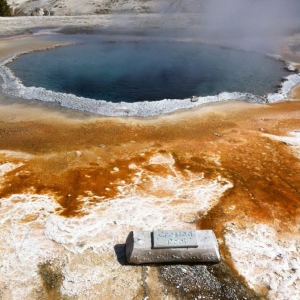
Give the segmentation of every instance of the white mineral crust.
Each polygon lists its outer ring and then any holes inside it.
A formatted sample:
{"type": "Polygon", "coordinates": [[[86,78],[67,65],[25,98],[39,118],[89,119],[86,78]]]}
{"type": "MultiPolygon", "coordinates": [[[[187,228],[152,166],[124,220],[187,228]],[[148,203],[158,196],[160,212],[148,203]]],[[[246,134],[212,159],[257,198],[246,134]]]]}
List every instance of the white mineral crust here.
{"type": "MultiPolygon", "coordinates": [[[[109,102],[102,100],[98,100],[75,96],[76,95],[56,92],[37,87],[25,87],[21,82],[6,65],[8,63],[15,59],[18,55],[16,55],[1,63],[0,68],[0,75],[3,79],[2,87],[4,92],[25,99],[34,99],[49,102],[57,102],[63,107],[90,112],[96,114],[108,116],[128,116],[149,117],[169,113],[177,110],[191,108],[209,103],[226,101],[231,100],[236,100],[260,103],[265,103],[266,100],[262,97],[247,93],[232,92],[232,93],[224,92],[214,96],[199,97],[197,102],[193,102],[189,99],[165,99],[158,101],[147,101],[131,103],[122,102],[118,103],[109,102]]],[[[300,76],[296,74],[288,76],[277,93],[267,94],[267,102],[271,103],[281,101],[288,98],[290,92],[293,87],[300,83],[300,76]]]]}
{"type": "Polygon", "coordinates": [[[266,101],[261,97],[246,93],[238,93],[240,92],[229,93],[225,92],[215,96],[198,97],[200,98],[197,102],[193,102],[189,99],[166,99],[158,101],[147,101],[131,103],[127,103],[123,102],[117,103],[108,102],[103,100],[95,100],[82,97],[78,97],[72,94],[68,94],[56,92],[37,87],[25,87],[20,81],[6,65],[17,57],[17,54],[3,62],[0,66],[0,75],[3,79],[4,83],[2,85],[4,92],[25,99],[34,99],[49,102],[58,102],[61,106],[73,109],[85,111],[101,115],[110,116],[128,116],[149,117],[169,113],[181,109],[191,108],[208,103],[219,102],[231,100],[238,100],[252,102],[258,102],[262,103],[266,101]]]}
{"type": "Polygon", "coordinates": [[[268,287],[269,291],[267,295],[269,299],[278,300],[290,299],[291,300],[296,300],[300,298],[300,287],[299,283],[300,277],[300,238],[299,231],[295,234],[288,236],[279,233],[267,225],[263,224],[248,224],[247,228],[239,228],[238,226],[228,225],[225,237],[226,245],[229,247],[235,266],[241,274],[245,277],[252,288],[258,289],[261,287],[268,287]]]}
{"type": "MultiPolygon", "coordinates": [[[[155,154],[146,162],[133,166],[136,174],[131,183],[127,184],[120,182],[119,194],[113,199],[102,201],[99,197],[99,203],[90,205],[90,200],[96,201],[93,195],[82,199],[84,205],[82,211],[86,214],[81,217],[66,218],[55,213],[60,206],[54,197],[46,194],[39,195],[29,192],[25,194],[14,194],[6,198],[1,198],[0,215],[0,288],[6,286],[6,290],[11,293],[11,299],[32,299],[32,291],[41,287],[38,265],[48,261],[59,261],[64,280],[61,289],[62,295],[76,296],[80,299],[100,299],[106,289],[116,289],[116,298],[133,299],[139,287],[141,275],[137,269],[127,266],[121,266],[115,257],[114,246],[120,244],[124,244],[127,236],[131,230],[177,229],[195,229],[194,220],[198,217],[198,213],[204,214],[216,204],[225,191],[232,187],[232,182],[220,177],[213,179],[205,179],[202,173],[195,174],[187,170],[183,172],[175,169],[175,162],[172,154],[155,154]],[[158,174],[154,175],[145,168],[149,164],[161,165],[170,170],[168,177],[162,177],[158,174]],[[159,191],[169,191],[169,196],[155,196],[150,192],[154,190],[159,191]],[[137,187],[146,182],[149,188],[142,191],[137,187]],[[118,277],[118,281],[112,284],[114,277],[118,277]],[[121,294],[126,287],[126,294],[121,294]]],[[[2,177],[14,167],[9,161],[2,168],[2,177]]]]}
{"type": "MultiPolygon", "coordinates": [[[[291,232],[287,233],[280,230],[275,230],[276,226],[276,219],[274,222],[274,228],[265,224],[255,224],[249,223],[240,227],[238,223],[227,225],[225,237],[225,242],[229,249],[235,266],[241,275],[245,278],[252,288],[258,290],[263,287],[267,287],[269,290],[267,295],[269,299],[276,300],[296,300],[300,299],[300,235],[299,228],[291,226],[290,227],[291,232]]],[[[300,162],[300,132],[294,131],[288,136],[278,136],[261,133],[262,135],[277,141],[283,141],[300,162]]]]}

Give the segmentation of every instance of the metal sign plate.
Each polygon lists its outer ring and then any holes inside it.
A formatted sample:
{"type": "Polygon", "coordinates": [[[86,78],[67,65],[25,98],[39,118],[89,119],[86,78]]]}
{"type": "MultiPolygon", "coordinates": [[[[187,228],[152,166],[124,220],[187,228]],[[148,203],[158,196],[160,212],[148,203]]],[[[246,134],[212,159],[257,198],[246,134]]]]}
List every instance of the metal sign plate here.
{"type": "Polygon", "coordinates": [[[162,231],[154,231],[153,234],[153,248],[190,248],[188,247],[194,248],[198,247],[197,237],[196,234],[196,230],[164,230],[162,231]]]}

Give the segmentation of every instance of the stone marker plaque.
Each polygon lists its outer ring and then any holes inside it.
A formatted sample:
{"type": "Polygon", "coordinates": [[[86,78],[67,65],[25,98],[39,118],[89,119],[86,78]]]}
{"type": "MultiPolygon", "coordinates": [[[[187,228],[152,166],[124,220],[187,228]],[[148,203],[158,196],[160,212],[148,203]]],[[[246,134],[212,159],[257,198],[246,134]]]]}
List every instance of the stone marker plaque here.
{"type": "Polygon", "coordinates": [[[154,249],[171,248],[194,248],[198,247],[198,243],[197,239],[196,230],[163,230],[161,231],[154,231],[153,234],[153,247],[154,249]]]}
{"type": "MultiPolygon", "coordinates": [[[[180,248],[171,245],[167,248],[153,248],[154,240],[154,233],[150,231],[131,231],[126,240],[126,260],[128,264],[164,263],[172,263],[170,262],[180,263],[184,262],[191,263],[218,263],[221,259],[217,240],[213,231],[211,230],[182,230],[178,231],[160,231],[164,233],[178,233],[170,236],[178,241],[179,241],[178,236],[183,239],[185,234],[177,234],[180,232],[188,233],[192,232],[192,236],[196,231],[196,239],[199,245],[195,247],[188,246],[186,244],[180,248]]],[[[171,235],[163,235],[167,238],[171,235]]]]}

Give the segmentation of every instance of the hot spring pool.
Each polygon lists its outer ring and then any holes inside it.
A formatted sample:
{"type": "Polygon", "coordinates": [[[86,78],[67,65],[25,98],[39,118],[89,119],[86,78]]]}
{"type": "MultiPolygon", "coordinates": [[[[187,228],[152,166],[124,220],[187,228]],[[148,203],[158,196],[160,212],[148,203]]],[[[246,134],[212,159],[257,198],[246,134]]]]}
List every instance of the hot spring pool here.
{"type": "Polygon", "coordinates": [[[92,35],[88,36],[77,36],[76,39],[80,44],[22,55],[8,66],[21,80],[25,86],[32,86],[41,87],[58,92],[69,93],[83,97],[114,102],[134,102],[147,100],[152,101],[164,99],[184,99],[193,95],[202,96],[215,95],[221,92],[245,92],[260,95],[274,91],[281,78],[288,75],[282,63],[266,57],[258,53],[225,49],[214,46],[191,42],[167,41],[151,39],[110,38],[92,35]]]}

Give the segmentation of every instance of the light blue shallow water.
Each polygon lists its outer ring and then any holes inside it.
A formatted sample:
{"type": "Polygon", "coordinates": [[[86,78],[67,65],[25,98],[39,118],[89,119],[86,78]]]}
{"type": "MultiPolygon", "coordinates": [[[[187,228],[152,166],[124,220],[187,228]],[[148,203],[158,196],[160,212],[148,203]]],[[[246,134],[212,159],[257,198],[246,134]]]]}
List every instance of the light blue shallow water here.
{"type": "Polygon", "coordinates": [[[93,35],[89,36],[78,36],[77,40],[84,43],[50,50],[22,55],[9,66],[22,81],[25,86],[37,86],[60,92],[71,93],[79,96],[116,102],[124,101],[133,102],[147,100],[152,101],[166,98],[175,99],[182,99],[195,95],[199,96],[214,95],[224,91],[231,92],[247,92],[259,95],[274,91],[281,78],[288,75],[282,63],[276,61],[257,53],[225,49],[197,43],[172,42],[148,40],[137,40],[110,38],[111,39],[93,35]]]}

